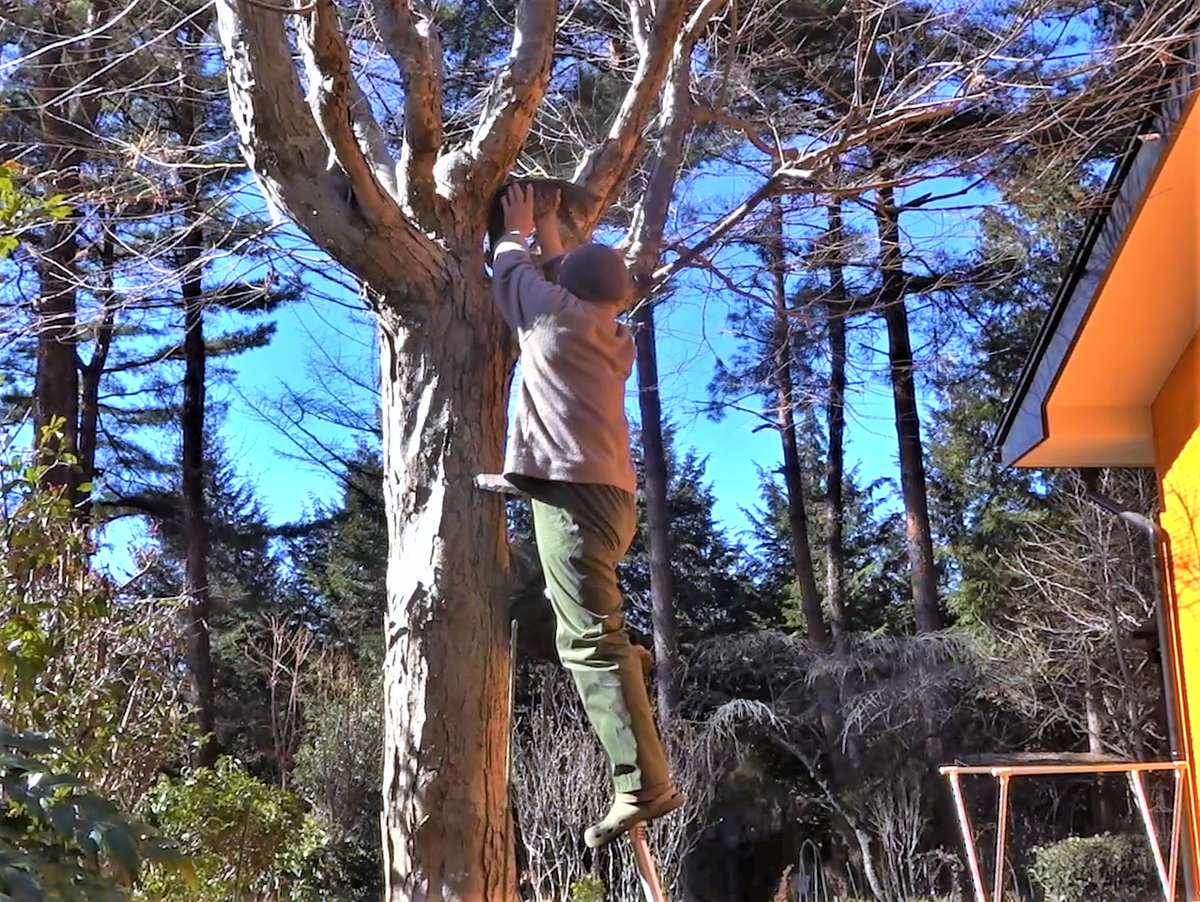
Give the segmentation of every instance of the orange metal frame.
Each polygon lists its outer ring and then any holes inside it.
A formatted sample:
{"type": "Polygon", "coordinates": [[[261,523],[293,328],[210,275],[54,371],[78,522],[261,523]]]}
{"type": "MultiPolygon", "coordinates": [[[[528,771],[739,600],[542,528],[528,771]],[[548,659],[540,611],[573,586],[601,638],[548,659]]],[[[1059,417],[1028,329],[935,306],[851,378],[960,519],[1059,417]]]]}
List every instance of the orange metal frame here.
{"type": "Polygon", "coordinates": [[[1046,776],[1074,774],[1126,773],[1143,820],[1166,902],[1174,902],[1178,877],[1183,815],[1183,802],[1188,772],[1187,761],[1160,761],[1156,762],[1115,762],[1080,764],[1048,764],[980,766],[942,766],[939,771],[950,783],[971,871],[976,902],[989,902],[983,880],[978,856],[959,778],[963,775],[987,775],[999,780],[999,796],[994,885],[991,902],[1002,902],[1003,897],[1010,780],[1017,776],[1046,776]],[[1146,794],[1143,774],[1152,771],[1175,771],[1175,790],[1170,843],[1168,857],[1165,861],[1146,794]]]}

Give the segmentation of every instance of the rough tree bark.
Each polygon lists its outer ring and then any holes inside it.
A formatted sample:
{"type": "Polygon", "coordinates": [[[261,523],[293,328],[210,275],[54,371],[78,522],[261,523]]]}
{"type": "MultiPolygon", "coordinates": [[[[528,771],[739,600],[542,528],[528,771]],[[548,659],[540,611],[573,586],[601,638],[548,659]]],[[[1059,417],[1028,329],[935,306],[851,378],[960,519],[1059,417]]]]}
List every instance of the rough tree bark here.
{"type": "Polygon", "coordinates": [[[918,632],[939,631],[944,625],[939,602],[927,497],[926,479],[914,377],[914,366],[905,293],[905,277],[899,234],[899,214],[892,187],[883,187],[878,190],[878,200],[875,211],[881,251],[880,263],[883,281],[879,305],[887,327],[889,343],[889,358],[898,444],[902,491],[906,514],[906,535],[910,562],[914,616],[918,632]]]}
{"type": "Polygon", "coordinates": [[[787,496],[792,558],[795,576],[799,584],[808,637],[816,648],[825,650],[829,643],[829,635],[825,625],[821,599],[817,585],[810,541],[808,513],[805,498],[804,476],[799,452],[794,413],[795,396],[793,378],[793,346],[785,283],[786,256],[784,246],[782,205],[777,197],[772,199],[772,206],[768,221],[770,232],[767,247],[768,263],[771,274],[773,318],[772,373],[775,391],[777,425],[782,445],[783,461],[782,466],[787,496]]]}
{"type": "MultiPolygon", "coordinates": [[[[554,0],[521,0],[509,62],[498,75],[473,134],[461,146],[443,147],[442,56],[434,23],[403,0],[373,0],[378,34],[405,78],[403,147],[398,164],[390,158],[384,137],[355,78],[332,0],[299,10],[298,40],[310,95],[304,97],[293,63],[284,11],[260,1],[218,0],[218,18],[236,124],[246,157],[270,206],[289,217],[363,282],[376,310],[381,354],[385,499],[389,532],[385,672],[384,845],[387,900],[500,900],[515,896],[504,764],[508,730],[507,555],[503,499],[473,490],[473,475],[500,467],[515,342],[494,308],[483,264],[482,241],[491,197],[513,168],[548,82],[557,12],[554,0]]],[[[607,138],[584,159],[573,178],[598,200],[583,216],[589,233],[633,167],[682,25],[686,4],[673,0],[652,6],[631,0],[629,13],[640,63],[607,138]]]]}
{"type": "Polygon", "coordinates": [[[830,303],[826,306],[830,351],[830,383],[827,404],[828,446],[826,469],[826,495],[827,513],[825,537],[826,553],[826,596],[829,605],[834,643],[838,651],[847,651],[850,626],[846,603],[844,529],[845,511],[843,492],[846,374],[847,358],[845,312],[840,309],[847,297],[843,264],[844,236],[842,210],[839,200],[829,205],[829,234],[831,255],[828,265],[830,277],[830,303]]]}

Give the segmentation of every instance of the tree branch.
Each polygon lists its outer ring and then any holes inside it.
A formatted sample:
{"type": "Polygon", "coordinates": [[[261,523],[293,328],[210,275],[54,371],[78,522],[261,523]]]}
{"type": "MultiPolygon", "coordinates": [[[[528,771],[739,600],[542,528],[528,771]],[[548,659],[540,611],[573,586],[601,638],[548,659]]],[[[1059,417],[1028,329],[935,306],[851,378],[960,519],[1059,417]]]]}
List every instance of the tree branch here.
{"type": "Polygon", "coordinates": [[[522,0],[518,7],[509,61],[493,85],[467,151],[471,173],[469,179],[476,200],[487,205],[513,168],[549,83],[553,58],[557,11],[556,0],[522,0]]]}
{"type": "Polygon", "coordinates": [[[376,21],[385,47],[405,78],[404,136],[400,165],[402,184],[398,197],[410,207],[417,221],[426,224],[440,214],[434,169],[444,138],[443,105],[444,67],[442,49],[433,18],[426,12],[414,13],[408,0],[373,0],[376,21]]]}
{"type": "Polygon", "coordinates": [[[741,132],[751,144],[765,155],[781,164],[787,162],[791,156],[795,156],[795,151],[789,150],[765,140],[760,133],[763,129],[756,124],[745,119],[705,107],[695,106],[692,111],[696,121],[709,122],[741,132]]]}
{"type": "Polygon", "coordinates": [[[658,5],[651,23],[646,26],[646,5],[638,0],[630,0],[630,15],[634,25],[634,37],[639,53],[638,66],[623,103],[605,141],[582,161],[573,180],[587,189],[597,201],[580,217],[586,234],[591,232],[625,180],[634,163],[641,144],[641,137],[660,91],[683,25],[687,4],[678,0],[664,0],[658,5]]]}
{"type": "MultiPolygon", "coordinates": [[[[316,0],[315,12],[300,23],[299,42],[308,72],[310,108],[331,151],[328,169],[340,165],[349,179],[357,202],[370,221],[381,223],[398,220],[401,214],[395,197],[387,192],[379,178],[381,168],[386,174],[390,168],[382,160],[368,161],[367,154],[374,152],[365,139],[373,133],[379,135],[379,128],[368,107],[352,110],[348,98],[353,95],[365,100],[350,71],[350,53],[336,22],[336,10],[333,0],[316,0]]],[[[394,171],[388,180],[395,186],[394,171]]]]}
{"type": "MultiPolygon", "coordinates": [[[[654,272],[651,287],[656,288],[722,239],[760,204],[774,194],[807,192],[818,193],[839,193],[838,189],[816,184],[813,180],[818,173],[849,151],[869,144],[884,136],[922,122],[941,117],[962,101],[957,99],[950,103],[941,103],[909,109],[883,119],[847,136],[836,142],[803,155],[791,156],[788,162],[776,168],[763,184],[740,205],[720,220],[703,240],[654,272]]],[[[858,194],[868,190],[869,186],[855,185],[852,192],[858,194]]]]}
{"type": "MultiPolygon", "coordinates": [[[[318,245],[380,293],[397,303],[435,303],[451,273],[446,252],[406,220],[372,173],[352,130],[346,92],[353,93],[347,83],[341,84],[342,96],[323,99],[318,105],[322,121],[319,127],[307,104],[294,66],[283,15],[236,0],[216,0],[218,25],[224,53],[234,121],[247,160],[269,205],[280,219],[285,214],[306,231],[318,245]],[[328,142],[322,128],[331,130],[328,142]]],[[[330,19],[308,27],[316,31],[335,27],[330,19]]],[[[321,52],[334,52],[326,45],[321,52]]]]}
{"type": "Polygon", "coordinates": [[[668,76],[664,84],[661,121],[657,153],[643,202],[637,208],[630,230],[630,255],[632,259],[634,279],[639,286],[648,289],[652,287],[651,273],[660,256],[663,236],[678,172],[682,163],[684,142],[692,123],[691,83],[692,57],[697,38],[713,16],[728,0],[704,0],[689,21],[677,40],[672,54],[668,76]]]}
{"type": "MultiPolygon", "coordinates": [[[[282,16],[236,0],[217,0],[217,13],[232,101],[232,115],[242,143],[244,153],[268,203],[278,215],[288,210],[287,183],[294,178],[318,181],[326,171],[328,149],[306,105],[294,68],[282,16]]],[[[319,191],[335,210],[346,205],[328,178],[319,191]]]]}

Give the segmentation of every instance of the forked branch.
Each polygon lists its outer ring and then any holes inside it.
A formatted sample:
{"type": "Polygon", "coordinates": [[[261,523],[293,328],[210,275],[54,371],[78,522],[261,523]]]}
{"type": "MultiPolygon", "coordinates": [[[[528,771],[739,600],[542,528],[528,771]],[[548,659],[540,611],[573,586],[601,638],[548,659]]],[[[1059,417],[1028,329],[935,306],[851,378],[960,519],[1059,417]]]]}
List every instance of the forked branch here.
{"type": "Polygon", "coordinates": [[[518,6],[509,60],[494,84],[467,151],[471,169],[471,180],[476,198],[486,205],[514,166],[548,86],[553,58],[557,11],[556,0],[523,0],[518,6]]]}
{"type": "Polygon", "coordinates": [[[313,80],[314,102],[310,110],[293,63],[284,14],[239,0],[216,0],[218,25],[225,58],[233,118],[243,146],[243,152],[270,207],[293,220],[327,252],[378,291],[397,302],[433,303],[448,272],[445,252],[406,219],[376,170],[387,163],[378,159],[382,138],[373,132],[361,94],[349,73],[348,50],[336,26],[332,0],[318,2],[317,18],[300,29],[313,80]]]}
{"type": "Polygon", "coordinates": [[[371,221],[395,225],[401,214],[394,195],[386,189],[396,189],[394,171],[389,164],[390,156],[378,159],[379,152],[386,154],[379,128],[351,71],[349,49],[339,29],[333,0],[316,0],[314,14],[302,21],[299,29],[300,43],[308,73],[310,107],[331,151],[329,166],[340,165],[349,179],[357,202],[371,221]],[[352,106],[351,97],[359,101],[352,106]]]}
{"type": "Polygon", "coordinates": [[[444,66],[441,44],[431,14],[426,11],[415,12],[408,0],[372,0],[377,24],[388,53],[399,68],[405,80],[404,121],[405,127],[400,167],[402,181],[400,198],[411,207],[420,221],[437,216],[434,169],[444,138],[443,107],[444,66]]]}
{"type": "Polygon", "coordinates": [[[653,111],[684,24],[687,4],[678,0],[664,0],[658,5],[647,34],[638,24],[646,20],[646,5],[638,0],[630,0],[630,17],[635,26],[635,40],[639,56],[637,68],[622,105],[605,141],[582,161],[573,180],[588,190],[597,200],[583,218],[588,233],[592,230],[635,164],[641,145],[641,137],[653,111]]]}

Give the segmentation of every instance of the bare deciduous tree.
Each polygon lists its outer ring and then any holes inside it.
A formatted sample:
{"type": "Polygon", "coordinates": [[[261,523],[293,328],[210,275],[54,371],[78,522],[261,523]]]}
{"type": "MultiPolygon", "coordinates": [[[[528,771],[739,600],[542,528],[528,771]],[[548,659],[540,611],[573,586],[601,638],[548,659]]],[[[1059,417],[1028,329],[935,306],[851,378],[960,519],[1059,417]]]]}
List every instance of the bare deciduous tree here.
{"type": "MultiPolygon", "coordinates": [[[[319,245],[364,282],[377,314],[381,358],[386,495],[389,526],[389,610],[386,641],[385,855],[389,898],[495,899],[513,895],[511,852],[504,844],[505,800],[506,566],[503,508],[500,499],[473,491],[473,474],[498,468],[515,344],[493,306],[484,267],[482,238],[492,197],[514,167],[550,82],[557,14],[553,0],[525,0],[516,6],[510,57],[495,75],[472,129],[446,141],[443,64],[437,25],[425,7],[396,0],[374,2],[374,30],[403,82],[404,130],[396,163],[355,64],[356,38],[342,33],[333,0],[294,10],[246,0],[221,0],[218,11],[234,114],[246,157],[271,205],[300,224],[319,245]],[[292,41],[299,45],[302,71],[293,64],[292,41]]],[[[684,26],[686,2],[629,3],[624,39],[638,60],[624,100],[604,138],[581,154],[573,179],[596,199],[582,217],[590,232],[638,162],[641,143],[684,26]]]]}

